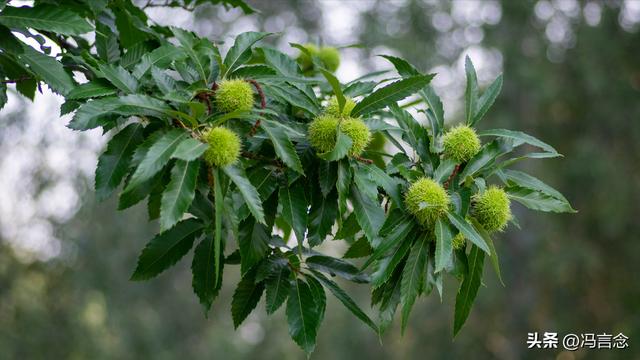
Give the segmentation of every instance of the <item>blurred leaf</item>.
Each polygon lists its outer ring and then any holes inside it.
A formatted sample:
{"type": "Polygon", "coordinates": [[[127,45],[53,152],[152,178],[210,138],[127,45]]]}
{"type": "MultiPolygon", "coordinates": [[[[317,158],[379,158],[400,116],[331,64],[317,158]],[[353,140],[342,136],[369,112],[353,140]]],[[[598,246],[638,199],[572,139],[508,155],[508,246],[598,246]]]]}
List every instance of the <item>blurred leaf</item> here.
{"type": "Polygon", "coordinates": [[[191,248],[195,239],[201,232],[203,228],[203,224],[195,219],[188,219],[179,223],[170,230],[156,236],[148,243],[138,258],[138,264],[130,280],[138,281],[150,279],[178,262],[191,248]]]}
{"type": "Polygon", "coordinates": [[[484,252],[480,250],[477,246],[472,245],[469,255],[468,260],[469,269],[467,274],[464,278],[461,285],[456,298],[453,335],[455,337],[465,323],[477,294],[481,282],[484,262],[484,252]]]}

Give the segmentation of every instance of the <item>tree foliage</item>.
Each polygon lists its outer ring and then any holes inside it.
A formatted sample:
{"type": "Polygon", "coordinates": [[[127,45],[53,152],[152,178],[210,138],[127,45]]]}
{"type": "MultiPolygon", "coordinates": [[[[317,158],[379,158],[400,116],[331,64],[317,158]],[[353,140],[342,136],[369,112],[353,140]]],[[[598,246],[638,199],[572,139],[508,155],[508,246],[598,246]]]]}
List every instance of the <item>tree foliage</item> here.
{"type": "MultiPolygon", "coordinates": [[[[275,34],[254,31],[238,35],[225,54],[211,41],[181,29],[152,24],[143,11],[128,0],[35,3],[33,7],[0,6],[0,75],[3,79],[0,108],[6,101],[6,83],[17,83],[17,90],[33,100],[35,87],[43,83],[66,98],[60,113],[75,113],[68,127],[80,131],[100,128],[112,137],[96,168],[96,195],[103,200],[120,187],[119,206],[123,210],[146,199],[151,220],[159,219],[160,232],[142,251],[131,280],[146,280],[161,273],[188,255],[192,248],[193,288],[207,314],[219,291],[225,267],[239,265],[242,275],[232,299],[231,314],[237,328],[265,295],[268,314],[284,306],[292,339],[306,352],[311,354],[326,305],[326,289],[368,326],[381,334],[389,325],[400,306],[403,330],[418,296],[428,296],[435,287],[441,295],[445,274],[451,274],[460,285],[455,307],[454,336],[462,327],[477,295],[486,257],[500,276],[497,252],[489,233],[474,216],[474,203],[493,183],[502,184],[509,198],[537,211],[574,212],[567,200],[557,191],[531,175],[509,168],[523,157],[508,157],[522,144],[538,148],[530,157],[561,157],[553,147],[523,132],[500,129],[477,133],[484,144],[462,163],[443,152],[444,114],[441,101],[429,85],[435,74],[425,74],[401,58],[386,56],[398,74],[371,84],[358,79],[342,85],[316,54],[295,43],[313,65],[303,72],[296,60],[260,41],[275,34]],[[241,141],[241,159],[221,167],[207,160],[206,152],[225,144],[207,141],[206,133],[219,126],[236,133],[241,141]],[[338,108],[333,150],[318,152],[307,138],[310,123],[324,115],[333,96],[338,108]],[[425,217],[419,215],[434,206],[424,199],[405,207],[404,197],[411,185],[424,178],[446,191],[449,207],[425,217]],[[354,141],[340,125],[355,118],[363,122],[372,134],[381,134],[395,148],[382,151],[367,148],[362,154],[349,151],[354,141]],[[234,109],[219,101],[221,83],[237,79],[251,86],[254,106],[234,109]],[[371,285],[373,306],[379,310],[379,321],[374,321],[331,277],[371,285]],[[341,259],[313,249],[327,240],[343,240],[351,246],[341,259]],[[426,115],[426,127],[402,104],[407,98],[418,98],[410,106],[426,115]],[[15,36],[17,32],[42,44],[37,50],[15,36]],[[468,245],[454,249],[451,239],[461,233],[468,245]],[[60,47],[60,53],[53,55],[44,38],[60,47]],[[386,159],[381,164],[372,160],[381,154],[386,159]],[[351,259],[364,258],[358,268],[351,259]],[[352,97],[356,104],[345,109],[352,97]]],[[[484,91],[479,90],[473,63],[466,58],[465,122],[474,128],[488,112],[502,88],[502,75],[484,91]]],[[[209,1],[242,8],[246,13],[253,10],[240,0],[209,1]]],[[[190,9],[206,1],[183,1],[166,4],[190,9]]]]}

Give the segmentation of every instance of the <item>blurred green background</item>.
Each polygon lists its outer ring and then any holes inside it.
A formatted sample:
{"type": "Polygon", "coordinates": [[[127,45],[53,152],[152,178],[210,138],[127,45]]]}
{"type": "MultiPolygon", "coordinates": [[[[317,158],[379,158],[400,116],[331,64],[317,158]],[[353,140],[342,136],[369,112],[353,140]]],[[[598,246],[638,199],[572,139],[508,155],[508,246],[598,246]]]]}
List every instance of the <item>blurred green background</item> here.
{"type": "MultiPolygon", "coordinates": [[[[271,44],[295,55],[288,42],[321,42],[339,46],[360,43],[365,47],[343,49],[339,77],[345,82],[371,70],[392,68],[378,54],[402,55],[422,70],[439,73],[433,84],[443,99],[450,125],[461,118],[461,98],[464,87],[463,59],[468,53],[476,65],[481,86],[486,86],[500,71],[504,73],[503,93],[479,127],[523,130],[555,146],[566,158],[530,161],[522,166],[564,193],[580,213],[559,215],[531,212],[515,204],[513,209],[523,230],[511,227],[497,239],[506,287],[502,288],[489,268],[469,321],[454,342],[451,337],[453,304],[457,284],[454,278],[446,278],[443,304],[436,295],[418,300],[404,338],[396,323],[381,340],[331,297],[313,358],[320,359],[538,359],[640,359],[640,42],[640,1],[509,1],[315,1],[253,1],[249,2],[261,13],[245,17],[238,11],[203,5],[195,13],[154,7],[147,12],[156,21],[188,28],[215,41],[229,41],[230,35],[249,30],[283,32],[271,44]],[[626,334],[630,347],[624,350],[527,350],[527,332],[626,334]]],[[[55,118],[61,100],[46,91],[32,104],[12,94],[0,118],[0,359],[172,359],[176,358],[273,359],[304,359],[304,355],[288,337],[283,309],[267,319],[263,304],[234,332],[229,307],[237,272],[226,272],[226,284],[206,319],[191,289],[189,265],[186,261],[148,283],[128,282],[137,254],[158,226],[147,223],[145,205],[117,213],[115,201],[97,204],[92,189],[92,171],[104,141],[99,133],[77,134],[63,127],[68,119],[55,118]]],[[[369,293],[365,286],[352,285],[349,290],[363,307],[368,308],[369,293]]],[[[344,245],[334,243],[329,250],[341,255],[344,245]]]]}

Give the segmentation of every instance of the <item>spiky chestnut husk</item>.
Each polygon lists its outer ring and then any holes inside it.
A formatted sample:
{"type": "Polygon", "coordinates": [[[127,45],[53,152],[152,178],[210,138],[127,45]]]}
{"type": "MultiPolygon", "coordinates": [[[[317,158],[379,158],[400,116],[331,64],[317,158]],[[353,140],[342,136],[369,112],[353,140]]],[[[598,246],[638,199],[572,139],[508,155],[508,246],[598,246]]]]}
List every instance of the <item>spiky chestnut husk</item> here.
{"type": "Polygon", "coordinates": [[[220,127],[215,127],[206,132],[203,137],[205,141],[209,146],[204,154],[204,158],[207,163],[218,167],[223,167],[235,163],[239,158],[241,147],[240,137],[234,132],[226,128],[220,127]]]}
{"type": "Polygon", "coordinates": [[[323,47],[318,51],[318,56],[327,70],[331,72],[335,72],[338,68],[340,64],[340,55],[338,49],[334,47],[323,47]]]}
{"type": "Polygon", "coordinates": [[[219,111],[224,112],[231,112],[239,110],[244,111],[249,111],[253,108],[255,100],[253,91],[251,85],[246,81],[239,79],[233,80],[223,80],[219,85],[215,95],[215,102],[219,111]]]}
{"type": "Polygon", "coordinates": [[[502,231],[506,226],[508,222],[512,217],[510,206],[510,201],[506,193],[503,189],[493,186],[491,186],[482,194],[474,196],[473,215],[484,228],[489,232],[502,231]]]}
{"type": "Polygon", "coordinates": [[[462,233],[458,233],[457,235],[453,237],[452,242],[453,249],[457,250],[464,249],[466,245],[466,239],[462,233]]]}
{"type": "Polygon", "coordinates": [[[352,145],[349,151],[349,156],[358,156],[363,152],[370,140],[370,131],[362,120],[347,117],[341,119],[337,117],[329,115],[323,115],[318,117],[309,125],[308,134],[308,138],[310,143],[318,152],[322,153],[330,151],[335,147],[337,130],[338,126],[343,133],[350,137],[352,141],[352,145]]]}
{"type": "Polygon", "coordinates": [[[425,226],[431,226],[435,223],[436,219],[444,215],[448,209],[450,204],[450,199],[446,191],[440,184],[433,180],[428,178],[421,178],[413,183],[409,188],[405,194],[405,203],[409,212],[416,217],[419,223],[425,226]]]}
{"type": "Polygon", "coordinates": [[[311,56],[317,56],[319,52],[318,46],[309,43],[304,45],[304,46],[310,54],[310,57],[306,52],[301,51],[297,59],[297,61],[301,67],[302,71],[306,71],[310,70],[313,66],[313,62],[311,56]]]}
{"type": "Polygon", "coordinates": [[[325,114],[340,117],[340,116],[347,117],[350,115],[352,110],[356,105],[355,101],[351,98],[345,96],[345,102],[342,113],[339,112],[339,106],[338,102],[337,97],[333,96],[329,99],[329,103],[325,109],[325,114]]]}
{"type": "Polygon", "coordinates": [[[480,151],[481,143],[474,129],[465,125],[459,125],[449,130],[443,137],[444,153],[445,157],[451,158],[460,163],[468,161],[480,151]]]}

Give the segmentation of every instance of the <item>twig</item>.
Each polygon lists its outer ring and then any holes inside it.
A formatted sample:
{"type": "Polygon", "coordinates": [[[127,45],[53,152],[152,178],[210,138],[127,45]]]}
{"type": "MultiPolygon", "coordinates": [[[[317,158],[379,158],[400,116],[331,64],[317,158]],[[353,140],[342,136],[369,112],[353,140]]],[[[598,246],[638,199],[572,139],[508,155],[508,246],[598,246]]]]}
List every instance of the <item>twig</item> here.
{"type": "Polygon", "coordinates": [[[448,189],[449,186],[454,177],[456,176],[459,171],[460,167],[460,164],[457,164],[454,169],[452,173],[443,185],[445,189],[448,189]]]}
{"type": "MultiPolygon", "coordinates": [[[[266,98],[262,89],[258,82],[256,80],[248,79],[246,81],[253,85],[256,90],[257,91],[261,101],[261,109],[265,109],[266,107],[266,98]]],[[[259,118],[254,124],[250,131],[249,132],[249,136],[254,136],[257,131],[258,127],[261,125],[261,121],[259,118]]]]}
{"type": "Polygon", "coordinates": [[[4,80],[0,81],[0,83],[6,84],[13,83],[17,83],[22,81],[34,79],[30,76],[26,75],[23,75],[18,78],[14,79],[4,80]]]}
{"type": "Polygon", "coordinates": [[[367,159],[360,156],[356,156],[355,159],[358,161],[368,164],[373,164],[373,160],[367,159]]]}

